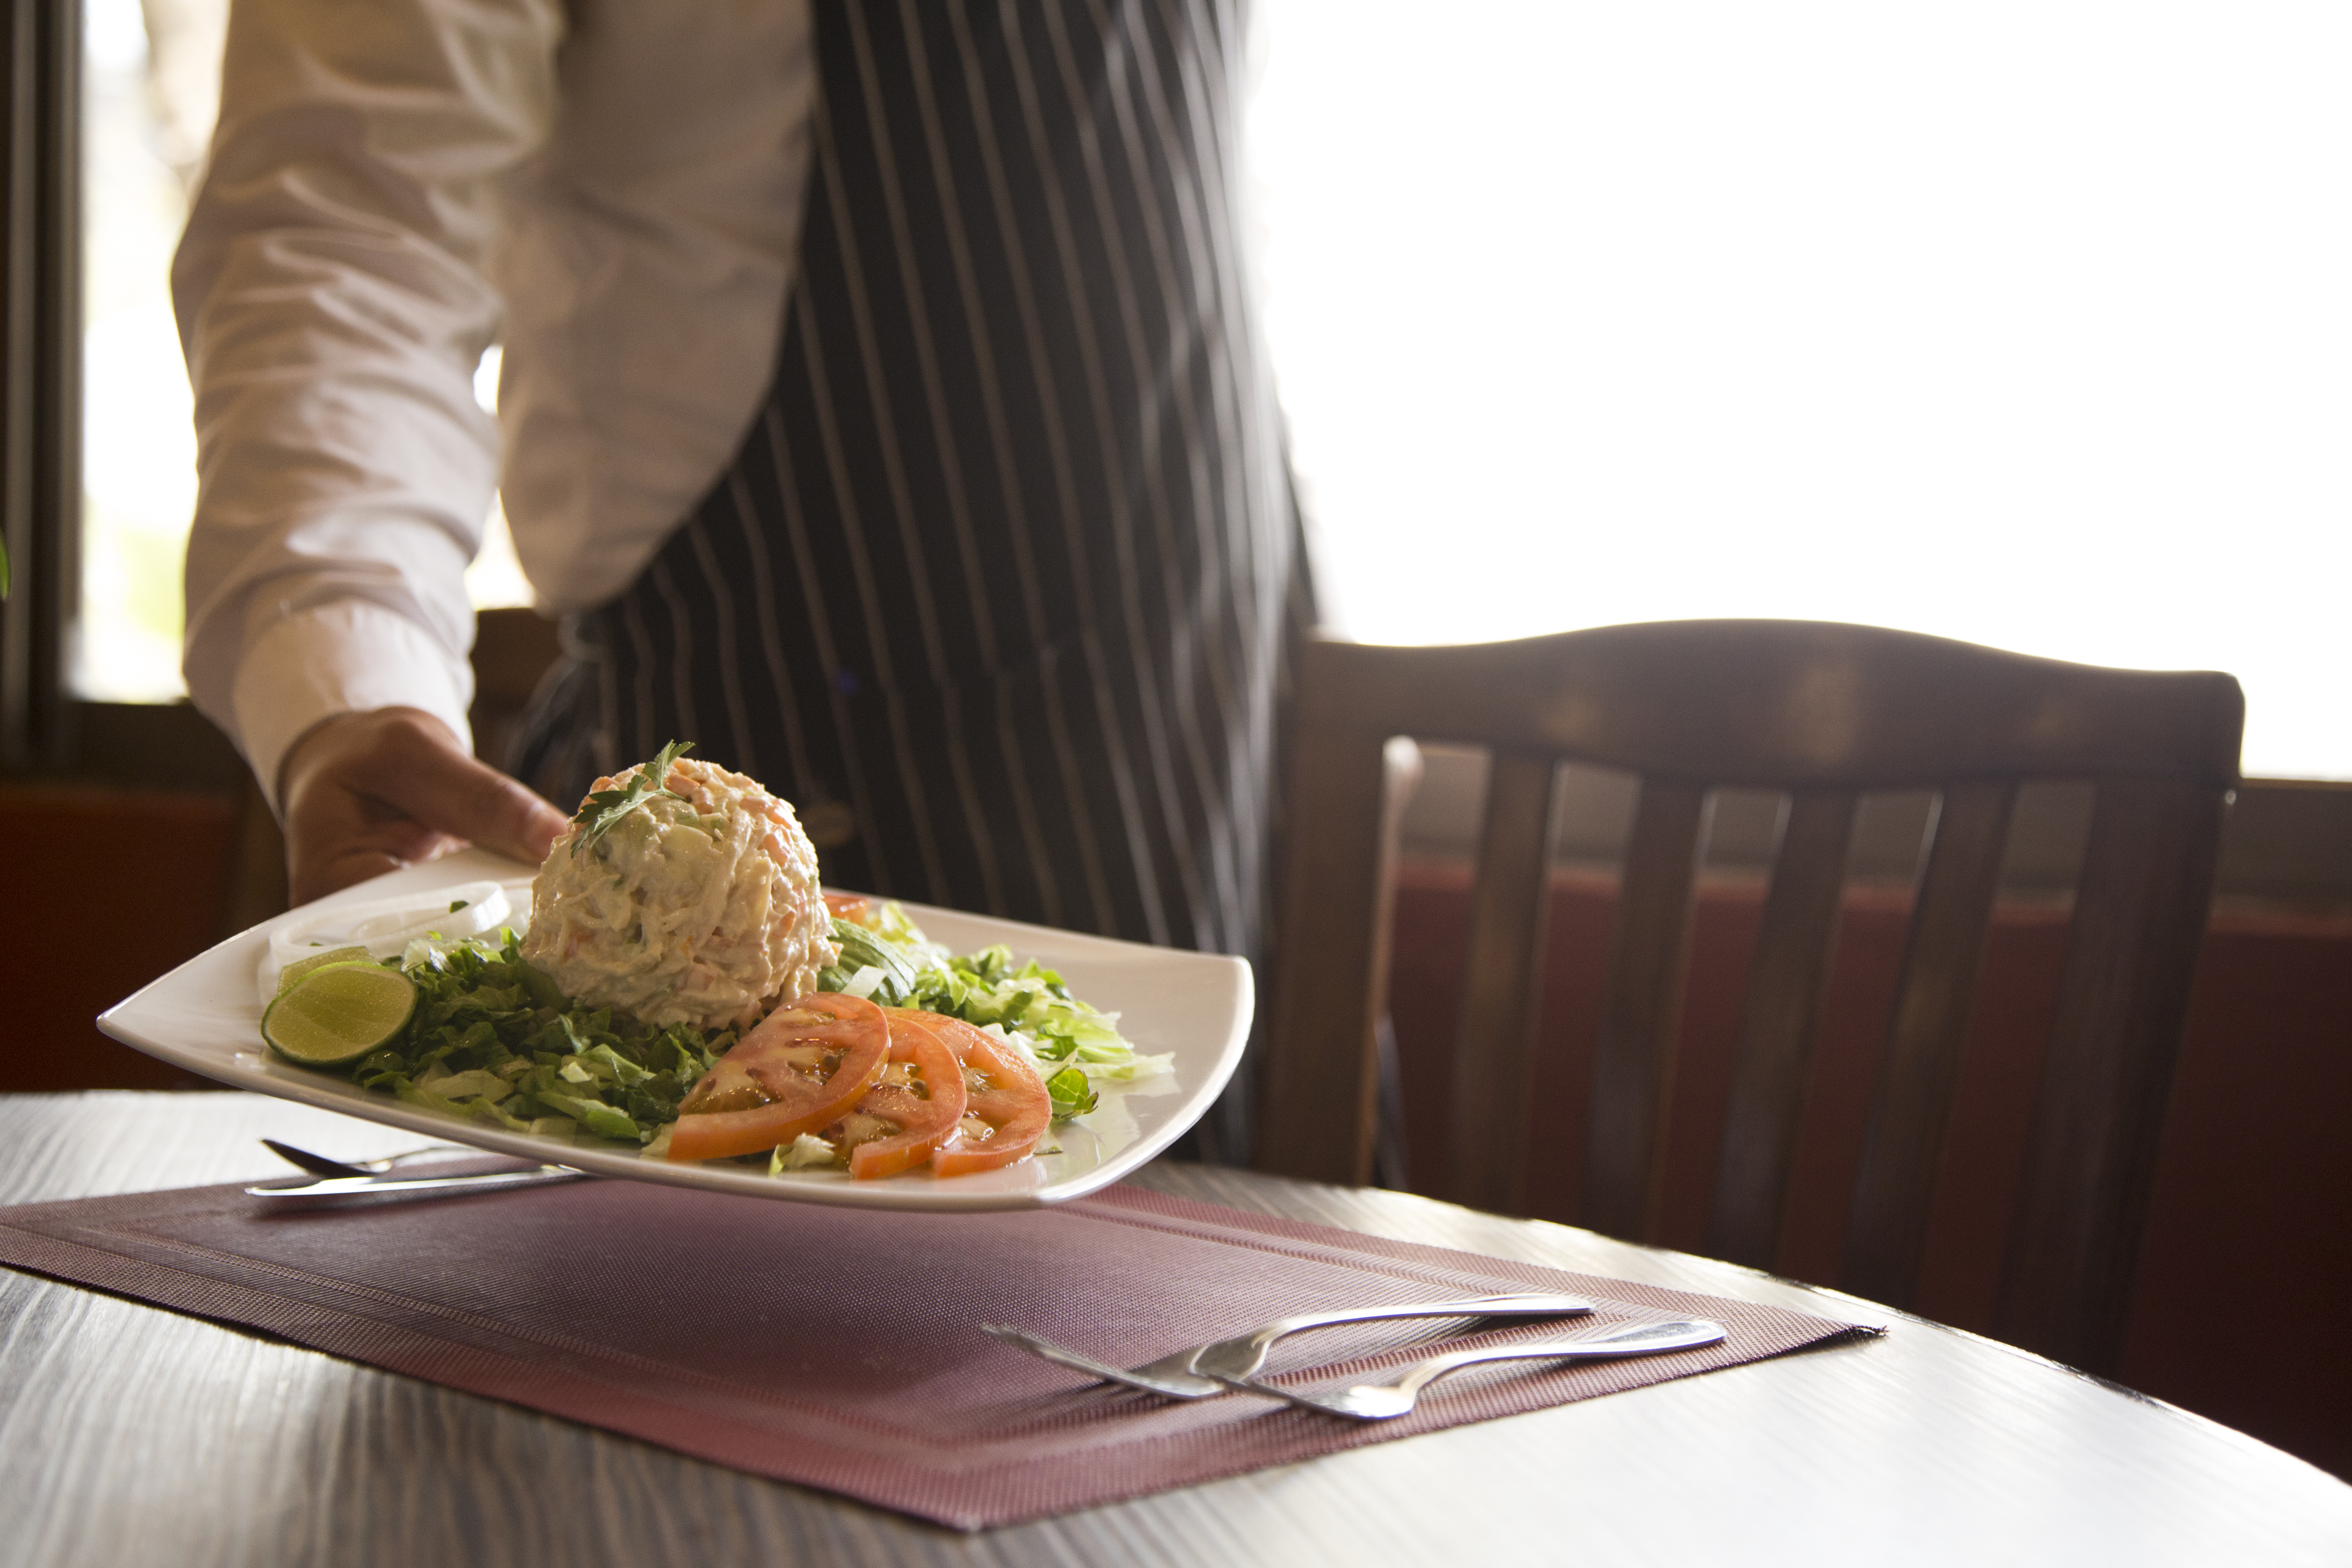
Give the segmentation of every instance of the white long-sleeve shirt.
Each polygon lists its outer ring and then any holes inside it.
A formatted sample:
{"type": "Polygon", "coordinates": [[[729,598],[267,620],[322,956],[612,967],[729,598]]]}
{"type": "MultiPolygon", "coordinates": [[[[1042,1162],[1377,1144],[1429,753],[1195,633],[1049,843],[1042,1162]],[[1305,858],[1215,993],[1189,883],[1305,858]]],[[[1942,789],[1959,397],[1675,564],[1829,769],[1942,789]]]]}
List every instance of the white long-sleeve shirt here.
{"type": "Polygon", "coordinates": [[[730,458],[769,383],[801,217],[816,72],[805,0],[237,0],[227,36],[220,125],[173,272],[174,300],[194,395],[201,486],[187,561],[184,670],[194,702],[234,738],[274,802],[281,759],[299,735],[331,714],[397,704],[423,709],[467,737],[473,618],[463,584],[497,483],[540,605],[553,614],[602,602],[625,587],[730,458]],[[504,342],[498,426],[475,404],[471,377],[483,351],[504,342]]]}

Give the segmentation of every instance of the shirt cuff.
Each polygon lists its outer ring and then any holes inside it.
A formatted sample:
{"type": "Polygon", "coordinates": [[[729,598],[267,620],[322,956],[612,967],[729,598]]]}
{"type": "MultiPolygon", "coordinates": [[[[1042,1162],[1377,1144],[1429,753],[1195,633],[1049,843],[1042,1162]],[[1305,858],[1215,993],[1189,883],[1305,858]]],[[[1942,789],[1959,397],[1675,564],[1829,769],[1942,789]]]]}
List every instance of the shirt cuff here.
{"type": "Polygon", "coordinates": [[[244,650],[230,697],[242,749],[272,810],[283,814],[278,795],[278,773],[286,753],[313,725],[341,713],[390,707],[415,708],[438,718],[469,751],[473,742],[467,715],[474,685],[469,663],[452,655],[433,635],[396,613],[367,601],[348,600],[294,614],[276,622],[244,650]]]}

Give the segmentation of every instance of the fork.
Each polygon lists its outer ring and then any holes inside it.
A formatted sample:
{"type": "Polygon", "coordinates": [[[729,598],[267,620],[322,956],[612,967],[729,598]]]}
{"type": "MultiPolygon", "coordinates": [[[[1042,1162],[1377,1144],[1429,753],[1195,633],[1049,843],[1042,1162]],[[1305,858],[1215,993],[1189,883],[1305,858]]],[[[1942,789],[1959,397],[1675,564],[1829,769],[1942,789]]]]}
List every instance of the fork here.
{"type": "Polygon", "coordinates": [[[303,1171],[320,1177],[363,1177],[384,1173],[410,1161],[427,1154],[443,1153],[478,1154],[483,1152],[467,1146],[446,1143],[424,1146],[376,1160],[349,1163],[336,1160],[267,1137],[260,1140],[266,1148],[303,1171]]]}
{"type": "Polygon", "coordinates": [[[1593,1303],[1582,1298],[1555,1294],[1519,1293],[1404,1305],[1381,1306],[1298,1314],[1278,1319],[1237,1336],[1172,1352],[1141,1366],[1121,1370],[1013,1328],[983,1324],[985,1332],[1045,1359],[1107,1381],[1179,1399],[1199,1399],[1227,1392],[1232,1380],[1246,1380],[1261,1368],[1273,1343],[1289,1334],[1323,1326],[1397,1319],[1451,1317],[1568,1316],[1591,1312],[1593,1303]]]}
{"type": "Polygon", "coordinates": [[[1360,1420],[1390,1419],[1406,1415],[1414,1407],[1419,1392],[1433,1381],[1460,1368],[1488,1362],[1525,1359],[1596,1359],[1633,1356],[1697,1348],[1721,1342],[1727,1335],[1721,1324],[1705,1319],[1630,1324],[1599,1334],[1453,1351],[1423,1361],[1391,1384],[1360,1384],[1331,1394],[1314,1394],[1238,1377],[1220,1379],[1234,1390],[1282,1400],[1307,1408],[1360,1420]]]}

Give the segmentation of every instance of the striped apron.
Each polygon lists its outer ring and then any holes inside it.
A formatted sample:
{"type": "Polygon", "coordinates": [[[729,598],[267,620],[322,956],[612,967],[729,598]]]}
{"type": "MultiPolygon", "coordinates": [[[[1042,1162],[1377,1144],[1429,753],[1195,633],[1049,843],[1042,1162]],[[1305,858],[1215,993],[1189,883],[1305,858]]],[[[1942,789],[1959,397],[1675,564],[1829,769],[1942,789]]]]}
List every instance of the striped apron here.
{"type": "MultiPolygon", "coordinates": [[[[566,626],[573,657],[540,711],[532,777],[568,752],[572,785],[678,738],[794,800],[818,847],[828,884],[1129,939],[1260,957],[1267,932],[1277,745],[1289,649],[1312,611],[1273,386],[1245,288],[1236,131],[1244,17],[1214,0],[819,0],[815,34],[821,67],[808,207],[773,385],[732,463],[627,591],[566,626]]],[[[1201,1153],[1235,1157],[1245,1145],[1247,1104],[1236,1100],[1205,1128],[1201,1153]]]]}

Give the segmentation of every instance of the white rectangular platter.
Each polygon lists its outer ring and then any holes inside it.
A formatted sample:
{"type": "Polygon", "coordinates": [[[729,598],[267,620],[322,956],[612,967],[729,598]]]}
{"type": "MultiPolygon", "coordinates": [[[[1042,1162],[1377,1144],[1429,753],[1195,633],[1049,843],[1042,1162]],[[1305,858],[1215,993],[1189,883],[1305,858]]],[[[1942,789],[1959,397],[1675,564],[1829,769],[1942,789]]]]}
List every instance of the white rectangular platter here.
{"type": "Polygon", "coordinates": [[[434,891],[484,879],[499,880],[520,906],[529,897],[530,868],[472,849],[376,879],[226,941],[159,978],[100,1016],[99,1026],[125,1044],[218,1082],[480,1148],[619,1177],[739,1194],[869,1208],[979,1212],[1064,1203],[1112,1184],[1157,1155],[1202,1115],[1236,1069],[1247,1035],[1255,999],[1249,965],[1234,957],[1162,949],[910,904],[907,910],[930,939],[961,954],[1000,942],[1061,973],[1075,995],[1120,1017],[1119,1029],[1143,1054],[1172,1053],[1173,1072],[1128,1085],[1103,1084],[1097,1111],[1055,1125],[1045,1143],[1051,1152],[1002,1169],[939,1180],[922,1173],[864,1183],[828,1170],[769,1176],[760,1168],[729,1163],[688,1164],[643,1157],[620,1143],[562,1141],[451,1119],[276,1058],[261,1045],[256,977],[273,930],[333,906],[434,891]]]}

